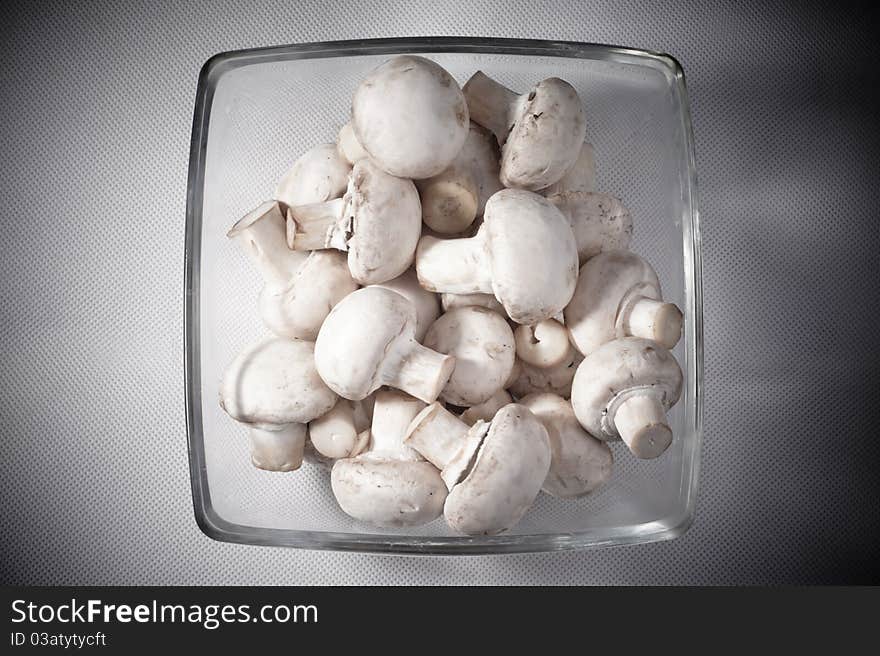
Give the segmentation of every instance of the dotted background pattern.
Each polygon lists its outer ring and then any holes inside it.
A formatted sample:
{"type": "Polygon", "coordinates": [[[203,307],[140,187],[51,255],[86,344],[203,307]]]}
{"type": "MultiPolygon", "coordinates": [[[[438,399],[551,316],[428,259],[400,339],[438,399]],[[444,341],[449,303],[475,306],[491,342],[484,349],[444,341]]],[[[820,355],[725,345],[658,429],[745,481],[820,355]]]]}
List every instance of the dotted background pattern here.
{"type": "Polygon", "coordinates": [[[877,439],[880,359],[875,340],[880,274],[878,213],[880,157],[870,16],[853,9],[782,3],[471,2],[248,3],[5,4],[0,13],[0,211],[4,231],[0,254],[0,583],[79,584],[687,584],[879,582],[880,578],[880,443],[877,439]],[[627,45],[672,53],[685,67],[694,123],[704,250],[705,387],[704,444],[696,523],[673,542],[557,554],[457,558],[393,557],[252,547],[217,543],[202,535],[193,520],[186,453],[183,376],[183,237],[189,141],[197,74],[205,59],[223,50],[298,42],[416,35],[463,35],[559,39],[627,45]]]}

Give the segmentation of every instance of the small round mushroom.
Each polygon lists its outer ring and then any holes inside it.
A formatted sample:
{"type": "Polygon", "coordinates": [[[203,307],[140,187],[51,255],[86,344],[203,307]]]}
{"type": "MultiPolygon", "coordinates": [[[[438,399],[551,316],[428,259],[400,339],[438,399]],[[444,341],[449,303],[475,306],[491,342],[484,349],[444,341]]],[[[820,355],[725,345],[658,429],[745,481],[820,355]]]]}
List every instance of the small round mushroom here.
{"type": "Polygon", "coordinates": [[[220,405],[231,418],[249,426],[252,460],[261,468],[279,467],[282,472],[298,468],[302,461],[306,433],[304,424],[328,412],[336,402],[337,397],[323,382],[315,369],[314,346],[311,342],[270,337],[243,349],[226,369],[220,387],[220,405]]]}
{"type": "Polygon", "coordinates": [[[563,362],[567,357],[571,348],[567,328],[561,323],[555,319],[547,319],[532,326],[523,325],[518,327],[515,332],[516,354],[522,361],[532,366],[544,369],[557,366],[563,362]]]}
{"type": "Polygon", "coordinates": [[[613,455],[608,445],[594,438],[581,427],[570,403],[558,395],[547,393],[527,395],[518,402],[529,409],[546,428],[550,442],[552,458],[549,472],[542,489],[547,493],[558,498],[578,498],[590,493],[610,478],[613,464],[613,455]]]}
{"type": "Polygon", "coordinates": [[[491,132],[472,122],[467,139],[453,162],[440,174],[415,182],[420,194],[423,221],[430,228],[440,234],[449,235],[463,232],[471,225],[476,217],[482,216],[487,199],[502,188],[499,178],[499,171],[497,145],[491,132]]]}
{"type": "Polygon", "coordinates": [[[396,388],[428,403],[436,400],[449,378],[455,365],[455,358],[438,353],[419,344],[415,339],[417,315],[412,303],[399,293],[380,287],[366,287],[350,294],[332,309],[321,328],[315,346],[315,364],[321,377],[331,389],[341,396],[353,400],[362,400],[384,384],[396,388]]]}
{"type": "Polygon", "coordinates": [[[440,315],[440,309],[437,295],[421,287],[414,268],[410,268],[403,274],[389,281],[375,285],[397,292],[413,303],[417,314],[417,323],[415,337],[418,342],[422,342],[428,329],[440,315]]]}
{"type": "Polygon", "coordinates": [[[493,195],[487,203],[483,224],[475,237],[444,240],[424,235],[419,243],[416,256],[416,267],[420,284],[430,291],[460,294],[492,293],[504,307],[508,316],[517,323],[530,325],[554,316],[567,305],[573,293],[577,278],[578,264],[575,240],[568,220],[548,201],[540,195],[517,189],[504,189],[493,195]]]}
{"type": "Polygon", "coordinates": [[[577,160],[585,137],[586,125],[585,113],[578,93],[570,84],[558,78],[549,78],[540,82],[528,93],[519,95],[478,71],[466,83],[463,90],[472,120],[492,131],[502,149],[500,180],[505,187],[513,187],[535,191],[545,188],[561,179],[577,160]]]}
{"type": "Polygon", "coordinates": [[[628,248],[632,237],[633,225],[630,213],[619,199],[609,194],[592,192],[571,192],[547,195],[548,200],[558,207],[569,220],[576,240],[580,264],[602,252],[613,250],[624,250],[628,248]]]}
{"type": "Polygon", "coordinates": [[[472,428],[438,404],[432,404],[416,416],[409,426],[405,442],[438,468],[449,492],[444,508],[444,517],[451,528],[468,535],[490,535],[499,533],[514,526],[532,505],[549,471],[551,455],[547,431],[532,413],[522,405],[510,404],[500,409],[489,424],[479,420],[472,428]]]}
{"type": "Polygon", "coordinates": [[[348,265],[353,279],[364,285],[384,282],[400,275],[411,266],[421,230],[421,208],[417,190],[411,181],[388,175],[372,164],[370,160],[364,159],[356,163],[349,178],[348,189],[342,198],[321,203],[289,207],[287,215],[287,238],[289,247],[294,250],[335,249],[348,252],[348,265]]]}
{"type": "Polygon", "coordinates": [[[499,301],[492,294],[482,293],[456,294],[448,293],[444,293],[440,295],[442,311],[447,312],[455,308],[475,306],[482,307],[492,310],[506,317],[506,311],[499,301]]]}
{"type": "Polygon", "coordinates": [[[462,307],[447,312],[431,325],[424,339],[424,346],[438,352],[455,356],[455,367],[446,385],[440,395],[443,400],[454,405],[469,407],[484,402],[501,390],[513,367],[515,352],[514,336],[509,325],[499,314],[481,307],[462,307]]]}
{"type": "Polygon", "coordinates": [[[595,192],[595,164],[594,151],[591,144],[584,142],[576,161],[557,182],[541,190],[541,193],[547,197],[558,193],[581,192],[595,192]]]}
{"type": "Polygon", "coordinates": [[[354,95],[352,107],[352,125],[357,139],[372,160],[387,173],[403,178],[420,179],[437,175],[450,165],[464,143],[468,133],[469,119],[467,103],[455,79],[438,64],[422,57],[403,54],[385,62],[369,74],[358,87],[354,95]]]}
{"type": "Polygon", "coordinates": [[[295,206],[322,202],[341,197],[346,189],[351,166],[338,152],[335,144],[329,143],[319,145],[307,151],[297,159],[288,172],[283,176],[275,191],[275,199],[289,206],[295,206]]]}
{"type": "Polygon", "coordinates": [[[629,335],[651,339],[665,348],[673,348],[681,336],[682,314],[675,304],[662,302],[659,280],[651,266],[635,253],[624,251],[607,251],[590,258],[581,268],[575,292],[564,314],[572,343],[584,356],[608,341],[629,335]]]}
{"type": "Polygon", "coordinates": [[[358,286],[351,276],[343,254],[333,251],[319,251],[305,255],[290,250],[286,245],[284,220],[277,202],[264,204],[238,221],[227,234],[237,241],[260,271],[265,283],[259,295],[260,315],[266,326],[277,336],[314,341],[323,320],[335,304],[358,286]]]}
{"type": "Polygon", "coordinates": [[[522,398],[532,393],[550,392],[568,399],[571,395],[571,384],[578,366],[584,357],[576,349],[570,348],[569,353],[565,360],[555,367],[541,368],[528,364],[517,358],[515,367],[518,371],[518,376],[505,387],[517,398],[522,398]]]}
{"type": "Polygon", "coordinates": [[[363,148],[358,140],[350,121],[344,125],[338,133],[336,147],[338,154],[352,166],[359,160],[368,157],[367,153],[363,148]]]}
{"type": "Polygon", "coordinates": [[[353,401],[341,398],[329,412],[309,422],[309,438],[315,450],[324,457],[332,459],[348,458],[359,454],[368,447],[370,435],[371,411],[367,402],[371,397],[362,401],[353,401]]]}
{"type": "Polygon", "coordinates": [[[472,426],[479,420],[489,422],[500,408],[513,402],[511,395],[506,390],[501,389],[487,400],[480,404],[475,405],[465,410],[459,417],[464,423],[472,426]]]}
{"type": "Polygon", "coordinates": [[[666,411],[678,401],[681,392],[682,374],[680,367],[670,352],[652,341],[636,337],[625,337],[604,344],[586,356],[579,366],[573,381],[571,402],[579,423],[593,436],[604,441],[622,439],[636,457],[647,459],[659,457],[668,447],[674,437],[666,419],[666,411]]]}
{"type": "Polygon", "coordinates": [[[418,526],[432,521],[441,515],[447,495],[447,489],[438,469],[424,459],[415,451],[403,443],[410,421],[425,407],[424,403],[399,391],[380,391],[376,395],[369,451],[355,457],[339,460],[334,464],[331,475],[332,490],[341,508],[350,516],[373,525],[383,527],[418,526]]]}

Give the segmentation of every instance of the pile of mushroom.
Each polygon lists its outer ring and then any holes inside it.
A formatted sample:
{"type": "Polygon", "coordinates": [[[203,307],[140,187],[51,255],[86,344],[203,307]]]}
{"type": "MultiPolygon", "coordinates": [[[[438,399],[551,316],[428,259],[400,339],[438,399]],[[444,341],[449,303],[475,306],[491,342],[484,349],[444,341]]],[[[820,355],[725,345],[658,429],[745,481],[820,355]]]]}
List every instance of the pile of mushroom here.
{"type": "Polygon", "coordinates": [[[380,527],[412,527],[443,518],[453,530],[468,535],[493,535],[514,527],[542,492],[565,500],[591,494],[613,476],[612,441],[621,440],[636,458],[659,458],[675,438],[665,414],[681,395],[682,373],[671,352],[681,337],[683,313],[663,298],[657,274],[645,260],[629,250],[634,221],[619,198],[595,190],[595,150],[585,139],[587,114],[576,89],[558,77],[540,81],[523,93],[513,92],[478,70],[463,87],[437,63],[418,56],[398,56],[377,67],[354,91],[351,114],[334,143],[320,144],[300,156],[277,185],[275,197],[245,215],[228,231],[264,279],[257,308],[270,335],[245,348],[228,366],[220,387],[220,405],[231,418],[248,427],[252,464],[263,470],[289,473],[306,461],[329,469],[329,484],[341,510],[357,521],[380,527]]]}

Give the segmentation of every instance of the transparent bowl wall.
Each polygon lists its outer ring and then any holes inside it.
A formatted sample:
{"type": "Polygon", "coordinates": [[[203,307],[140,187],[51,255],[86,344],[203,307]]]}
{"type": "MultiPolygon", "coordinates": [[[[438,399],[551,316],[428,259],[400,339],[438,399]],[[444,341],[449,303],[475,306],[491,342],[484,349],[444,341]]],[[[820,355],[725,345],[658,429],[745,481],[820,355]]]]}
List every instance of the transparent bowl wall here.
{"type": "Polygon", "coordinates": [[[202,70],[196,102],[189,184],[186,255],[186,367],[188,430],[195,515],[202,530],[215,539],[267,545],[415,553],[489,553],[548,550],[651,541],[674,537],[685,530],[693,517],[700,441],[701,314],[699,292],[699,248],[691,129],[682,72],[672,57],[635,50],[585,44],[506,40],[432,38],[310,44],[221,54],[211,59],[202,70]],[[347,121],[352,93],[367,72],[396,53],[420,53],[440,63],[462,84],[479,69],[514,90],[527,90],[537,81],[554,75],[568,81],[578,89],[587,109],[588,137],[596,152],[598,189],[621,197],[632,212],[635,228],[632,248],[656,267],[665,297],[683,308],[686,319],[683,339],[674,351],[686,375],[682,398],[668,415],[675,437],[667,453],[653,461],[637,461],[620,442],[613,444],[615,463],[613,478],[594,494],[577,501],[560,501],[542,493],[521,523],[501,536],[468,538],[453,534],[441,519],[423,527],[397,530],[371,528],[341,512],[331,493],[327,470],[307,463],[296,473],[266,473],[251,466],[245,429],[228,418],[218,406],[218,385],[225,367],[242,347],[265,333],[257,312],[260,277],[225,231],[242,215],[273,195],[274,185],[299,154],[318,143],[334,141],[338,128],[347,121]]]}

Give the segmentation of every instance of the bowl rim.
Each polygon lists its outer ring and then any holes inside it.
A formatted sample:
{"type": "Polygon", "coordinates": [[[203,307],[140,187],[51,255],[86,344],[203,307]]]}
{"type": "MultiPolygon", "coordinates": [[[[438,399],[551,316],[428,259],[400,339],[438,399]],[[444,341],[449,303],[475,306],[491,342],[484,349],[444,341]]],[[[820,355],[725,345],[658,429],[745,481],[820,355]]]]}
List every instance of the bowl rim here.
{"type": "Polygon", "coordinates": [[[693,129],[683,68],[676,58],[666,53],[620,46],[564,41],[498,38],[430,36],[315,42],[226,51],[214,55],[205,62],[199,73],[192,127],[187,188],[184,257],[184,362],[186,426],[193,509],[197,526],[211,539],[231,543],[324,550],[427,555],[486,555],[556,551],[654,542],[673,539],[685,533],[694,521],[702,441],[703,394],[702,389],[703,353],[702,265],[693,129]],[[662,73],[668,79],[680,122],[683,150],[681,183],[684,212],[682,223],[685,294],[685,332],[687,357],[685,393],[695,396],[692,405],[683,398],[686,426],[691,427],[691,448],[683,450],[679,493],[684,502],[677,514],[645,523],[554,534],[437,537],[364,534],[256,527],[230,522],[219,516],[212,504],[208,482],[203,437],[199,331],[200,325],[200,263],[204,172],[211,108],[217,83],[225,73],[244,66],[288,60],[370,55],[423,54],[432,53],[474,53],[563,57],[596,60],[649,67],[662,73]]]}

